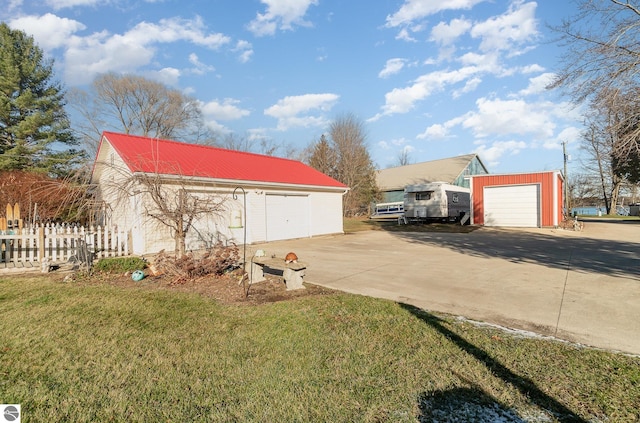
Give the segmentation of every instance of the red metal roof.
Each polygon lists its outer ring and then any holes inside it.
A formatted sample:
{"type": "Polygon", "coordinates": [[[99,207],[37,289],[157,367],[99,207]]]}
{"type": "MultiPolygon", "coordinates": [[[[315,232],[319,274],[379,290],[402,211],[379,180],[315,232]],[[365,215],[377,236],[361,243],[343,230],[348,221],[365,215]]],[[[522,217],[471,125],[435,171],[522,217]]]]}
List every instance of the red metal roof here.
{"type": "Polygon", "coordinates": [[[102,142],[106,139],[122,158],[132,172],[152,173],[230,180],[249,181],[324,187],[347,188],[344,184],[299,161],[207,146],[108,132],[104,132],[102,142]]]}

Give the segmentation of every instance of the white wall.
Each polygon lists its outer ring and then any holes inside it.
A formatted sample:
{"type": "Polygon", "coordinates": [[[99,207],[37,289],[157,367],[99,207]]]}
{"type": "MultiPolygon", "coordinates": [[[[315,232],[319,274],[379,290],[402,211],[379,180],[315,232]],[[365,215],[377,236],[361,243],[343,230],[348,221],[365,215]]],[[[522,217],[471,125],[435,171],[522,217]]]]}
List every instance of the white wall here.
{"type": "Polygon", "coordinates": [[[313,236],[329,234],[343,233],[343,220],[342,193],[333,193],[313,192],[310,196],[310,225],[310,235],[313,236]]]}

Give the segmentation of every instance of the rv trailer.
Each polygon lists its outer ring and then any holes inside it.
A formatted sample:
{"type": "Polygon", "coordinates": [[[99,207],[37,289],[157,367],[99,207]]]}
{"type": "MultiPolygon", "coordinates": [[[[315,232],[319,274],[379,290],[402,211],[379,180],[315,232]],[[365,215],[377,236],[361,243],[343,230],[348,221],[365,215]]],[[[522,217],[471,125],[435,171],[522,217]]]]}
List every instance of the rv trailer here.
{"type": "Polygon", "coordinates": [[[441,182],[434,182],[422,184],[406,186],[404,190],[404,213],[407,220],[417,221],[440,220],[458,221],[470,215],[470,189],[441,182]]]}

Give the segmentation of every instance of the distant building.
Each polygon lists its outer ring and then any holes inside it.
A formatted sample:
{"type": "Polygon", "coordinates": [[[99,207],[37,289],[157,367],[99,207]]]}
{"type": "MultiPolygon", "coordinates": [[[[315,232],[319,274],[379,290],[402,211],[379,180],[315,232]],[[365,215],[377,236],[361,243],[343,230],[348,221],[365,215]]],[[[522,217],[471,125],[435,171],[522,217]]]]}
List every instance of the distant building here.
{"type": "Polygon", "coordinates": [[[477,154],[470,154],[460,156],[412,164],[384,169],[377,171],[376,177],[378,187],[382,193],[382,203],[403,202],[405,186],[415,185],[433,182],[442,182],[466,188],[470,187],[469,176],[489,174],[489,173],[477,154]]]}

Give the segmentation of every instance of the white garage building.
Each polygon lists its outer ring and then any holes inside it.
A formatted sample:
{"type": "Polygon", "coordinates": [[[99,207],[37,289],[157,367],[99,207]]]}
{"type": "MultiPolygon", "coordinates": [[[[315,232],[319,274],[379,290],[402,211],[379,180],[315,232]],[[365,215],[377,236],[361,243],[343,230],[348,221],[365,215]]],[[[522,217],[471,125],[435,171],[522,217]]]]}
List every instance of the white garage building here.
{"type": "Polygon", "coordinates": [[[174,233],[151,216],[148,194],[145,190],[124,190],[136,177],[157,178],[164,188],[187,191],[190,196],[209,200],[215,198],[221,205],[221,211],[197,218],[187,236],[187,250],[206,248],[216,242],[247,244],[339,233],[343,233],[343,217],[342,198],[349,188],[338,181],[298,161],[250,153],[171,141],[108,132],[104,131],[92,173],[92,182],[95,186],[104,211],[101,223],[115,225],[131,232],[133,254],[151,254],[161,250],[174,251],[174,233]]]}

